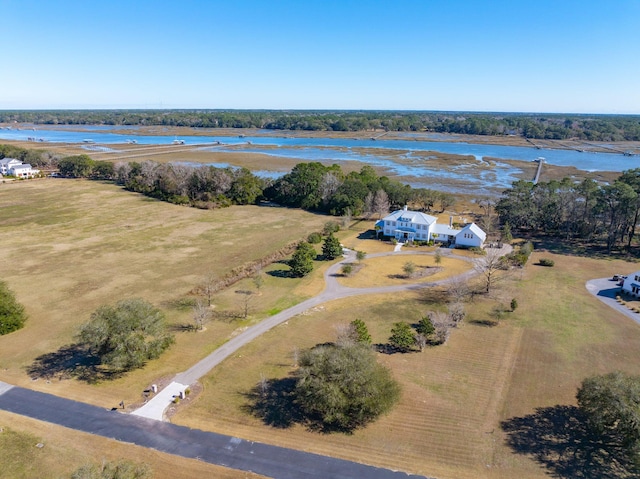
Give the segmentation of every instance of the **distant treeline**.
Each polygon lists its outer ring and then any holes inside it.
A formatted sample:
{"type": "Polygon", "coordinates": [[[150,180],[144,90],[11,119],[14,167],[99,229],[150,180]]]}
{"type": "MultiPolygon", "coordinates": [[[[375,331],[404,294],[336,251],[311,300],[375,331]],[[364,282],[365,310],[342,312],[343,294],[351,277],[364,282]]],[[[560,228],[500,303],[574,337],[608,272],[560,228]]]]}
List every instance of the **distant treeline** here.
{"type": "Polygon", "coordinates": [[[26,111],[0,111],[0,123],[17,122],[56,125],[132,125],[149,126],[154,125],[208,128],[254,128],[272,130],[346,131],[402,131],[451,133],[481,135],[515,135],[535,139],[566,139],[573,138],[592,141],[640,141],[640,115],[606,115],[487,113],[392,111],[357,111],[211,110],[65,110],[56,111],[31,110],[26,111]]]}
{"type": "Polygon", "coordinates": [[[196,167],[177,163],[159,163],[151,161],[135,162],[123,162],[95,161],[85,154],[60,158],[58,165],[60,174],[66,177],[116,181],[129,190],[172,203],[190,205],[202,208],[216,208],[237,205],[254,204],[264,201],[286,206],[338,215],[386,214],[389,209],[398,209],[406,204],[411,203],[424,210],[430,210],[436,206],[442,209],[454,203],[453,195],[426,189],[417,189],[377,174],[370,166],[365,166],[358,172],[344,173],[338,165],[326,166],[316,162],[297,164],[291,172],[276,180],[260,178],[245,168],[219,168],[211,166],[196,167]]]}
{"type": "Polygon", "coordinates": [[[551,235],[565,240],[576,239],[604,243],[609,251],[617,247],[624,246],[629,250],[637,236],[637,229],[640,218],[640,168],[624,171],[618,179],[611,184],[601,185],[589,178],[579,183],[568,178],[558,181],[542,182],[535,185],[531,182],[521,180],[513,183],[512,188],[504,191],[496,206],[500,221],[504,227],[530,233],[551,235]]]}

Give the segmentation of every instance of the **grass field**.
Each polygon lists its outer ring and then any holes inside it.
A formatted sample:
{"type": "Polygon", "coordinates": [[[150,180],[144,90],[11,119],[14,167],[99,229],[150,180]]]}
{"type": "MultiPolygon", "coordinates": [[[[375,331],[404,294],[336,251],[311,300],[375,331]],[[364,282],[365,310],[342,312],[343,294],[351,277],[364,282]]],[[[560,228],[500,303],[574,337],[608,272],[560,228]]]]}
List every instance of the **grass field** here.
{"type": "MultiPolygon", "coordinates": [[[[539,478],[560,471],[553,460],[536,462],[534,446],[517,452],[506,444],[507,436],[500,426],[502,421],[514,422],[544,408],[574,405],[576,388],[585,376],[620,369],[633,373],[640,373],[637,351],[640,346],[640,329],[637,324],[611,310],[588,293],[583,285],[587,278],[606,276],[610,272],[634,269],[632,265],[624,262],[545,254],[557,263],[553,269],[533,265],[542,253],[534,253],[532,260],[523,272],[502,283],[495,297],[477,299],[469,306],[466,324],[454,331],[448,344],[422,353],[379,355],[379,360],[390,367],[403,388],[401,403],[389,414],[367,428],[346,436],[339,434],[325,435],[307,431],[300,425],[281,428],[266,425],[247,411],[250,401],[248,393],[262,377],[285,378],[294,368],[294,350],[335,339],[335,325],[359,318],[365,320],[375,342],[386,342],[392,322],[400,320],[414,322],[435,305],[429,303],[430,295],[414,293],[362,297],[332,302],[291,320],[253,342],[203,380],[204,391],[189,407],[179,412],[172,421],[185,425],[230,433],[253,440],[268,442],[439,478],[539,478]],[[507,303],[516,296],[520,306],[498,323],[489,322],[491,309],[499,302],[507,303]]],[[[569,473],[558,477],[575,477],[569,473]]]]}
{"type": "MultiPolygon", "coordinates": [[[[327,218],[296,210],[276,208],[238,207],[209,211],[171,205],[121,190],[116,186],[89,181],[49,179],[0,185],[0,241],[3,246],[0,252],[1,277],[16,294],[18,300],[25,305],[29,318],[25,328],[11,335],[0,337],[0,380],[109,407],[124,399],[127,404],[139,402],[143,389],[162,378],[184,370],[226,340],[232,332],[257,318],[249,317],[242,325],[237,321],[217,321],[209,323],[204,333],[185,332],[180,328],[191,321],[191,309],[174,307],[209,273],[222,276],[234,267],[263,257],[289,243],[321,228],[327,218]],[[100,305],[131,297],[141,297],[162,308],[177,330],[177,344],[159,361],[153,361],[144,368],[117,380],[92,386],[81,381],[31,380],[26,372],[38,356],[55,352],[72,342],[77,328],[100,305]]],[[[265,289],[259,300],[265,309],[276,308],[286,290],[289,304],[308,296],[306,281],[265,275],[265,289]]],[[[236,314],[240,305],[231,303],[217,308],[236,314]]]]}
{"type": "MultiPolygon", "coordinates": [[[[335,326],[361,317],[367,324],[375,343],[385,343],[395,321],[417,322],[428,310],[443,307],[432,300],[442,296],[435,291],[357,297],[330,302],[289,320],[239,351],[202,380],[203,391],[181,406],[171,421],[194,427],[440,478],[507,478],[572,477],[555,458],[539,458],[545,444],[531,439],[514,452],[500,422],[529,424],[538,407],[556,413],[564,406],[573,406],[576,388],[585,376],[619,369],[640,374],[640,327],[592,297],[584,287],[585,280],[635,270],[638,266],[621,261],[535,252],[525,269],[500,284],[492,298],[479,296],[467,306],[468,317],[462,327],[453,331],[448,344],[420,353],[377,355],[403,386],[399,405],[374,424],[351,435],[313,433],[296,424],[286,428],[270,427],[249,413],[249,392],[261,378],[284,378],[293,370],[295,350],[335,339],[335,326]],[[493,306],[518,298],[519,308],[498,322],[489,321],[493,306]],[[545,268],[534,265],[542,255],[555,260],[555,268],[545,268]]],[[[318,262],[315,273],[304,279],[286,278],[286,266],[277,262],[264,270],[264,286],[252,297],[249,318],[211,321],[203,333],[187,332],[180,327],[190,320],[190,309],[177,306],[209,271],[222,276],[233,267],[264,256],[290,242],[322,228],[326,217],[280,208],[237,207],[210,212],[171,205],[123,191],[112,185],[76,180],[43,180],[0,185],[1,279],[7,281],[31,316],[24,330],[0,338],[0,380],[107,407],[140,402],[142,389],[187,368],[243,327],[321,291],[321,272],[330,264],[318,262]],[[98,305],[138,295],[161,307],[176,328],[177,344],[159,360],[121,378],[93,385],[76,379],[31,380],[26,371],[37,356],[54,352],[71,343],[76,329],[98,305]]],[[[40,477],[60,477],[90,459],[127,457],[181,478],[174,463],[199,476],[239,478],[244,474],[206,466],[0,412],[0,426],[13,435],[9,477],[34,477],[29,464],[35,464],[40,477]],[[47,444],[36,452],[28,446],[35,440],[47,444]],[[52,466],[56,456],[65,460],[52,466]]],[[[354,230],[338,233],[344,245],[371,253],[393,249],[390,244],[361,238],[369,222],[354,224],[354,230]]],[[[215,296],[216,311],[238,314],[243,297],[238,291],[254,289],[251,280],[244,280],[215,296]]],[[[373,262],[354,276],[357,286],[368,285],[388,267],[401,268],[406,259],[418,263],[418,256],[405,256],[390,264],[373,262]]],[[[549,437],[549,432],[536,423],[532,437],[549,437]]],[[[459,259],[460,266],[442,263],[445,271],[464,266],[459,259]]]]}

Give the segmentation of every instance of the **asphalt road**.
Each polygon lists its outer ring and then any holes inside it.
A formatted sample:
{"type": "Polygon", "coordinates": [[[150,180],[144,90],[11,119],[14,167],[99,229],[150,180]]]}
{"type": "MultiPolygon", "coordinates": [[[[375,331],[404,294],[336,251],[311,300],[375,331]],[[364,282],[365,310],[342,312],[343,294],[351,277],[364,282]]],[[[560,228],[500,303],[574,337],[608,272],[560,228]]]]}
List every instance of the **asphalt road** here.
{"type": "Polygon", "coordinates": [[[117,412],[39,392],[11,386],[0,382],[0,409],[70,428],[188,458],[196,459],[209,463],[251,472],[276,479],[394,479],[410,477],[415,478],[425,477],[365,465],[349,461],[248,441],[233,437],[188,428],[168,423],[117,412]]]}

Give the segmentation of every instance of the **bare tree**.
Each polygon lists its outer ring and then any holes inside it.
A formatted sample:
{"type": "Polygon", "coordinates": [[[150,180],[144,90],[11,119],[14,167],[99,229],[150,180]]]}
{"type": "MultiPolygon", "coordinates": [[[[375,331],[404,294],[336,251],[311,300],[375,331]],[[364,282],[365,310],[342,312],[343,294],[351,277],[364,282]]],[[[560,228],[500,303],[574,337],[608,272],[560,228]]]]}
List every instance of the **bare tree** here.
{"type": "Polygon", "coordinates": [[[212,296],[216,290],[217,277],[211,271],[205,275],[200,288],[207,300],[208,307],[211,307],[211,302],[212,296]]]}
{"type": "Polygon", "coordinates": [[[355,327],[352,323],[345,324],[344,323],[335,325],[336,335],[336,345],[343,347],[353,345],[356,341],[356,334],[355,327]]]}
{"type": "Polygon", "coordinates": [[[374,196],[372,192],[368,192],[365,198],[364,203],[364,215],[366,219],[370,219],[374,212],[374,196]]]}
{"type": "Polygon", "coordinates": [[[114,164],[114,170],[115,176],[117,183],[124,185],[128,181],[131,170],[131,165],[127,162],[123,162],[121,161],[114,164]]]}
{"type": "Polygon", "coordinates": [[[505,267],[499,249],[493,249],[492,248],[485,250],[486,254],[483,256],[474,260],[474,269],[484,277],[485,283],[485,289],[486,293],[490,293],[492,288],[500,277],[500,273],[505,267]]]}
{"type": "Polygon", "coordinates": [[[344,213],[342,217],[342,226],[343,228],[348,229],[352,221],[352,212],[351,210],[348,206],[344,211],[344,213]]]}
{"type": "Polygon", "coordinates": [[[203,330],[204,326],[210,318],[210,310],[202,301],[197,301],[193,307],[193,319],[197,330],[203,330]]]}
{"type": "Polygon", "coordinates": [[[457,301],[448,304],[448,311],[451,322],[454,327],[457,327],[464,319],[466,315],[464,304],[461,302],[457,301]]]}
{"type": "Polygon", "coordinates": [[[430,319],[435,329],[434,336],[434,342],[437,344],[444,344],[448,339],[450,334],[450,330],[454,325],[452,322],[451,318],[447,313],[439,312],[431,312],[427,314],[430,319]]]}
{"type": "Polygon", "coordinates": [[[387,215],[389,211],[390,205],[389,199],[387,193],[383,189],[379,189],[375,194],[373,201],[373,212],[379,215],[379,219],[387,215]]]}
{"type": "Polygon", "coordinates": [[[323,176],[320,182],[319,188],[319,192],[321,197],[324,204],[327,204],[331,198],[342,184],[342,182],[338,176],[333,172],[326,172],[323,176]]]}
{"type": "Polygon", "coordinates": [[[244,320],[249,316],[250,306],[254,298],[253,292],[249,290],[238,290],[234,292],[242,296],[241,297],[242,316],[244,320]]]}
{"type": "Polygon", "coordinates": [[[465,302],[469,297],[470,293],[470,289],[468,284],[466,280],[457,277],[448,283],[447,292],[451,302],[465,302]]]}
{"type": "Polygon", "coordinates": [[[424,335],[420,333],[416,333],[415,336],[415,342],[418,347],[420,351],[424,351],[425,348],[428,343],[428,338],[424,335]]]}
{"type": "Polygon", "coordinates": [[[260,294],[260,290],[264,284],[264,278],[263,274],[261,270],[258,270],[253,277],[253,282],[256,288],[258,296],[260,294]]]}
{"type": "Polygon", "coordinates": [[[157,175],[159,164],[149,160],[147,160],[140,163],[140,183],[147,187],[151,187],[154,185],[157,178],[157,175]]]}

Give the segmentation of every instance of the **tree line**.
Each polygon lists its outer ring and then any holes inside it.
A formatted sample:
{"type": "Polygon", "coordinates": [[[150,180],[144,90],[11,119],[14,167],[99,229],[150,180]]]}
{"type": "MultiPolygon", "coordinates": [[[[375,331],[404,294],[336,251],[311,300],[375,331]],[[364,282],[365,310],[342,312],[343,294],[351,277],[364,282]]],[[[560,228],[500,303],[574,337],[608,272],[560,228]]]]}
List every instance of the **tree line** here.
{"type": "Polygon", "coordinates": [[[0,111],[0,123],[19,122],[50,125],[62,124],[71,125],[147,126],[154,125],[205,128],[254,128],[272,130],[339,131],[421,131],[481,135],[517,135],[534,139],[563,139],[574,138],[592,141],[640,141],[640,115],[546,114],[397,111],[356,111],[216,110],[31,110],[27,111],[0,111]]]}
{"type": "Polygon", "coordinates": [[[451,194],[421,188],[417,189],[377,174],[371,166],[365,166],[359,171],[345,174],[339,165],[326,166],[317,162],[299,163],[287,174],[276,180],[261,178],[245,168],[202,166],[198,167],[176,163],[158,163],[153,161],[133,162],[122,162],[96,161],[83,154],[63,158],[58,161],[58,168],[61,175],[74,178],[88,178],[98,180],[113,180],[128,189],[152,197],[177,204],[186,204],[203,208],[212,208],[236,205],[254,204],[260,201],[270,201],[285,206],[294,207],[341,216],[362,214],[384,216],[392,208],[397,209],[411,202],[419,209],[430,210],[438,205],[442,210],[455,202],[451,194]]]}
{"type": "Polygon", "coordinates": [[[612,184],[600,184],[588,178],[578,183],[568,178],[535,184],[522,180],[514,182],[511,189],[505,190],[495,206],[502,226],[523,232],[540,233],[565,239],[579,239],[603,243],[610,253],[614,248],[625,247],[630,250],[634,241],[637,237],[637,228],[640,217],[640,168],[624,171],[612,184]]]}

